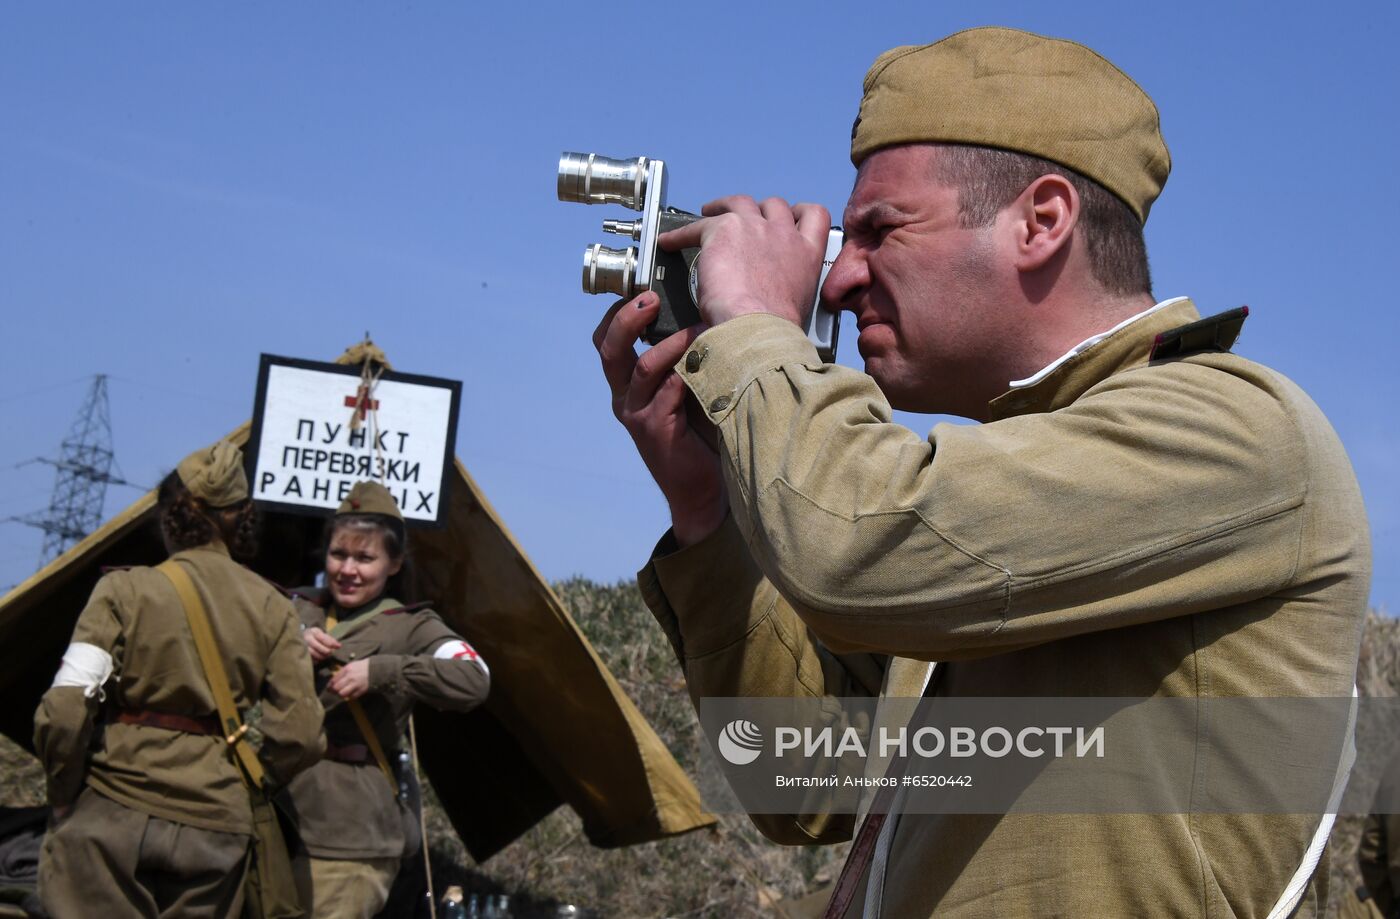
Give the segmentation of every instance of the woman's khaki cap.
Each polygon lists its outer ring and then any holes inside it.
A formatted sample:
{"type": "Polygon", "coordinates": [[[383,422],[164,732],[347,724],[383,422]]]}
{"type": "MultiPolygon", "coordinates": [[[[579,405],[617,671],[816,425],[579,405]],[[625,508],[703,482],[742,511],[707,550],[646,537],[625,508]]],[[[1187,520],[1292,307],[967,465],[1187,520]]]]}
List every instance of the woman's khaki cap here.
{"type": "Polygon", "coordinates": [[[336,516],[355,514],[375,514],[391,517],[401,522],[404,518],[398,505],[386,487],[378,482],[368,480],[355,483],[345,501],[341,503],[336,512],[336,516]]]}
{"type": "Polygon", "coordinates": [[[892,145],[927,142],[957,143],[999,148],[1033,155],[1064,165],[1096,181],[1121,198],[1144,223],[1170,172],[1170,155],[1161,136],[1159,114],[1153,102],[1133,80],[1099,54],[1079,44],[1007,28],[985,27],[960,32],[929,45],[896,47],[879,56],[865,77],[862,104],[852,132],[852,160],[857,166],[872,152],[892,145]]]}
{"type": "Polygon", "coordinates": [[[248,500],[249,490],[241,449],[225,441],[219,441],[213,445],[194,452],[181,461],[176,468],[177,476],[190,493],[210,507],[222,508],[248,500]]]}

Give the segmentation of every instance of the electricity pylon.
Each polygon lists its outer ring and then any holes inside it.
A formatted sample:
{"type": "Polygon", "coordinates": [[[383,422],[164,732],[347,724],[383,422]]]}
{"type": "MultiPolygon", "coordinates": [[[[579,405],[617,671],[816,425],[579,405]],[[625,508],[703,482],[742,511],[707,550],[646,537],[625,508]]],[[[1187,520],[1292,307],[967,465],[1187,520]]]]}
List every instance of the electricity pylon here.
{"type": "Polygon", "coordinates": [[[41,553],[40,568],[98,528],[102,519],[106,487],[110,484],[138,486],[113,473],[114,457],[107,391],[107,375],[99,374],[94,377],[91,389],[68,434],[62,442],[58,458],[39,457],[20,465],[37,462],[55,466],[56,480],[47,512],[6,518],[42,530],[45,534],[41,553]]]}

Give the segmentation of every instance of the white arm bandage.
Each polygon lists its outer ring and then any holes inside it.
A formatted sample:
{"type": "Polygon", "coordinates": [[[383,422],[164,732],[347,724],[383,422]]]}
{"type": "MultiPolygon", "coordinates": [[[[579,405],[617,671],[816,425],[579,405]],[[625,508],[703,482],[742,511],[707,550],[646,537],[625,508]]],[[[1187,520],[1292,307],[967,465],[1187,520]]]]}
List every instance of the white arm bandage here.
{"type": "Polygon", "coordinates": [[[106,651],[92,644],[76,642],[69,645],[63,656],[62,664],[54,680],[53,687],[65,687],[70,686],[83,688],[85,697],[98,696],[99,700],[105,698],[101,688],[112,674],[114,667],[112,656],[106,651]]]}
{"type": "Polygon", "coordinates": [[[461,640],[449,640],[436,648],[432,655],[436,659],[451,659],[455,660],[462,659],[469,660],[478,664],[489,678],[489,668],[486,663],[468,642],[461,640]]]}

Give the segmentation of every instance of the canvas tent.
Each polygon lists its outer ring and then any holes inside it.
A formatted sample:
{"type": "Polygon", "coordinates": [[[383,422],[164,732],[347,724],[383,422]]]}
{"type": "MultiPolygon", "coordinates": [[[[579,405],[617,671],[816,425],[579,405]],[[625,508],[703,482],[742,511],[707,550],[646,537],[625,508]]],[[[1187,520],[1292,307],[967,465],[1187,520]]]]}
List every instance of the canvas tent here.
{"type": "MultiPolygon", "coordinates": [[[[592,844],[607,847],[628,845],[686,832],[715,822],[702,808],[696,789],[620,686],[488,503],[459,460],[450,485],[445,527],[409,532],[420,592],[453,627],[470,639],[491,666],[492,690],[488,703],[469,713],[442,713],[420,705],[416,719],[421,764],[459,835],[475,859],[483,862],[563,803],[575,809],[592,844]]],[[[31,749],[33,712],[56,671],[74,625],[104,566],[154,564],[163,558],[152,491],[93,534],[0,599],[0,691],[8,704],[0,708],[0,733],[31,749]]],[[[308,584],[317,569],[321,518],[271,512],[265,515],[259,559],[251,566],[279,584],[308,584]]],[[[241,446],[249,437],[246,424],[228,438],[241,446]]]]}

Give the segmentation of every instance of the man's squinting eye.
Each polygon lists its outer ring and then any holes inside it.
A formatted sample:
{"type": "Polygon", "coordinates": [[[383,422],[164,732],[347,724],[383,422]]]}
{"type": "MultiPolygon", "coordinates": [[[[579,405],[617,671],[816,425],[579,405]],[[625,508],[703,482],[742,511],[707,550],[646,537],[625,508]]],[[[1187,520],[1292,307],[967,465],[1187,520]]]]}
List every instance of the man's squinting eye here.
{"type": "Polygon", "coordinates": [[[899,224],[877,219],[869,223],[857,221],[847,225],[847,232],[855,239],[863,243],[878,243],[883,241],[891,231],[898,228],[899,224]]]}

